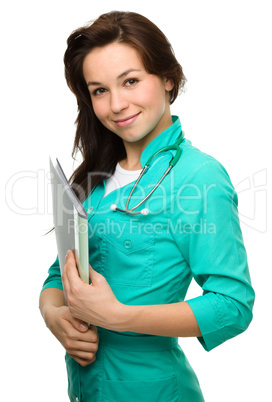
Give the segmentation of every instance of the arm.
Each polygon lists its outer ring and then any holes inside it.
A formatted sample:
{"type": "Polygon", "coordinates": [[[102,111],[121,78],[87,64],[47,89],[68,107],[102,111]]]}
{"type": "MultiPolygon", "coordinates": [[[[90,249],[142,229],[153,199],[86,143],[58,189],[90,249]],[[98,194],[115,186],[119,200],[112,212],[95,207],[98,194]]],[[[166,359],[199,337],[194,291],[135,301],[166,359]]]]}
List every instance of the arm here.
{"type": "Polygon", "coordinates": [[[129,306],[121,303],[117,300],[105,278],[90,267],[90,272],[91,286],[82,282],[78,275],[74,257],[72,252],[68,252],[64,268],[63,279],[64,286],[67,297],[69,308],[73,316],[79,319],[92,322],[96,325],[108,329],[122,332],[128,331],[163,336],[172,336],[176,337],[181,336],[202,336],[194,315],[189,305],[185,302],[162,305],[129,306]]]}
{"type": "Polygon", "coordinates": [[[200,337],[201,333],[198,324],[191,308],[185,301],[177,303],[162,305],[154,305],[132,306],[123,305],[119,312],[119,326],[115,329],[118,331],[127,331],[139,333],[143,333],[152,335],[178,337],[200,337]]]}
{"type": "Polygon", "coordinates": [[[64,295],[62,290],[57,288],[46,288],[40,295],[39,303],[39,307],[41,312],[41,314],[46,324],[48,324],[48,318],[49,320],[48,314],[48,312],[50,316],[50,309],[65,306],[65,302],[64,295]]]}
{"type": "Polygon", "coordinates": [[[43,290],[40,295],[39,305],[41,313],[48,328],[64,347],[69,355],[76,361],[83,366],[85,366],[94,362],[96,358],[96,353],[98,346],[98,337],[97,328],[92,325],[89,329],[86,323],[73,317],[65,303],[64,294],[62,289],[48,286],[60,286],[61,280],[59,267],[57,267],[57,260],[49,269],[49,275],[44,285],[43,290]]]}
{"type": "Polygon", "coordinates": [[[204,349],[208,351],[246,330],[252,319],[252,312],[255,294],[251,284],[246,252],[240,226],[238,210],[238,198],[227,173],[220,163],[213,159],[208,162],[197,165],[196,169],[190,173],[177,197],[177,202],[180,207],[178,214],[182,211],[182,217],[185,230],[182,234],[173,232],[173,237],[189,267],[195,280],[202,289],[203,294],[187,301],[196,317],[202,336],[198,338],[204,349]]]}
{"type": "Polygon", "coordinates": [[[137,306],[124,308],[125,323],[129,325],[130,331],[151,333],[160,335],[183,336],[197,336],[203,347],[209,350],[244,331],[248,326],[252,318],[252,311],[254,300],[254,291],[251,284],[246,253],[239,221],[237,196],[226,171],[216,160],[210,158],[209,162],[198,163],[177,191],[175,211],[171,218],[175,221],[179,218],[183,223],[184,232],[174,231],[172,236],[188,265],[196,281],[202,287],[203,295],[184,302],[171,304],[166,306],[137,306]]]}

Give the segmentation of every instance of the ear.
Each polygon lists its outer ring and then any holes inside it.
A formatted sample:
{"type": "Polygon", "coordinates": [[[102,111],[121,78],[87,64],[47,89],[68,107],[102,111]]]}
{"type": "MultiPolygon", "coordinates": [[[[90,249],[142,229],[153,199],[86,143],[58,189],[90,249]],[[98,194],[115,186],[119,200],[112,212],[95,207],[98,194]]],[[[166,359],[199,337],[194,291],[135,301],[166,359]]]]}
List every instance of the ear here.
{"type": "Polygon", "coordinates": [[[174,85],[174,81],[172,79],[166,78],[164,79],[165,85],[165,90],[169,92],[173,89],[174,85]]]}

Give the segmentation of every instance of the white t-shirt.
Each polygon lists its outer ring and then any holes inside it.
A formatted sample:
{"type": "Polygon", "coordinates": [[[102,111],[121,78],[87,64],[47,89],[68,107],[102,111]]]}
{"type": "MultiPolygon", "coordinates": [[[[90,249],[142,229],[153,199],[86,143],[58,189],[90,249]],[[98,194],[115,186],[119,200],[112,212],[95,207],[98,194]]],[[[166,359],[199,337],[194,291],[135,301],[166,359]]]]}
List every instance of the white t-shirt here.
{"type": "Polygon", "coordinates": [[[106,180],[106,185],[105,190],[104,197],[112,191],[122,187],[137,179],[139,176],[142,170],[138,170],[132,171],[123,169],[118,162],[114,173],[110,178],[106,180]]]}

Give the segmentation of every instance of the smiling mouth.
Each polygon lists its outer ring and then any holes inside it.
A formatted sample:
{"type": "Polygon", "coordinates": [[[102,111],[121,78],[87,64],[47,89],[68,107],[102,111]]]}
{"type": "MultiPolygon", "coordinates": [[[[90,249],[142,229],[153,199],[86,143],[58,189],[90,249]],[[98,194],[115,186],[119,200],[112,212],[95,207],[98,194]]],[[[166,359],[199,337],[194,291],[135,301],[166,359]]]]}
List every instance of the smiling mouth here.
{"type": "Polygon", "coordinates": [[[113,121],[120,127],[124,127],[129,125],[133,123],[137,118],[141,112],[138,113],[134,115],[130,116],[129,116],[123,119],[115,120],[113,121]]]}

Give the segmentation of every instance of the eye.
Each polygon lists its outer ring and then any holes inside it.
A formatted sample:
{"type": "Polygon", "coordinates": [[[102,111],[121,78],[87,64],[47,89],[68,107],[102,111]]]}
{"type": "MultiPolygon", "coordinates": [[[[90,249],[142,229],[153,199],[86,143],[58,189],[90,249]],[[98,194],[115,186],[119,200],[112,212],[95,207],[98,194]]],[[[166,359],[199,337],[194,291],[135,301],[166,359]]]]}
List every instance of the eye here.
{"type": "Polygon", "coordinates": [[[107,91],[103,88],[98,88],[96,89],[91,93],[95,96],[97,96],[101,95],[107,91]]]}
{"type": "Polygon", "coordinates": [[[125,81],[125,86],[129,86],[128,87],[135,85],[139,80],[137,79],[131,78],[125,81]]]}

